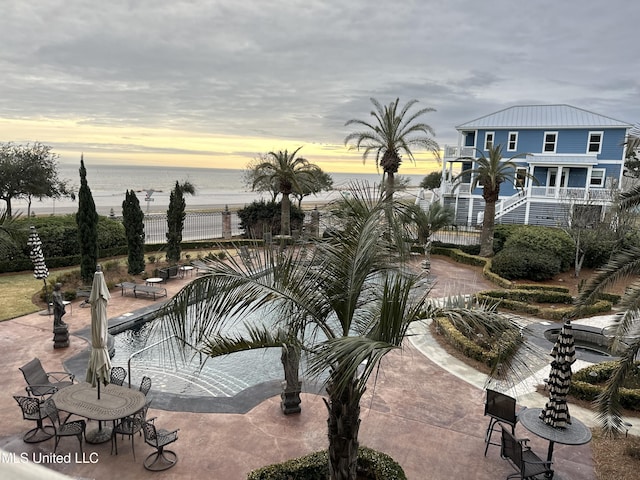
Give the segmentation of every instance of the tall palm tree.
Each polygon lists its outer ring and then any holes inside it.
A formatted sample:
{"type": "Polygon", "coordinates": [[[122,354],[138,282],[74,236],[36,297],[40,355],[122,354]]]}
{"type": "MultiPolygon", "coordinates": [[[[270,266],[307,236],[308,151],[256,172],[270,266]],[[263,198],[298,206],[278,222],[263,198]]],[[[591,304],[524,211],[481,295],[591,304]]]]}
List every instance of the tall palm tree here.
{"type": "Polygon", "coordinates": [[[317,240],[309,258],[300,256],[300,249],[290,249],[280,252],[266,248],[256,263],[246,264],[232,260],[225,262],[218,259],[206,264],[205,273],[186,286],[166,307],[165,334],[175,334],[212,356],[267,346],[296,345],[308,356],[308,373],[324,379],[327,395],[330,476],[331,480],[355,480],[360,418],[360,402],[370,378],[374,379],[381,359],[389,352],[401,348],[411,322],[444,314],[471,323],[482,322],[494,331],[509,329],[510,322],[491,311],[446,307],[428,301],[422,275],[409,270],[395,246],[403,233],[402,225],[390,229],[388,223],[399,219],[400,215],[389,215],[390,203],[380,194],[375,202],[365,190],[354,188],[354,195],[340,202],[340,213],[348,220],[334,238],[317,240]],[[274,313],[275,325],[252,324],[243,328],[245,334],[223,335],[220,330],[231,314],[242,318],[246,313],[269,307],[274,313]]]}
{"type": "MultiPolygon", "coordinates": [[[[489,257],[493,255],[493,238],[495,226],[495,217],[496,203],[499,199],[500,185],[506,181],[515,179],[517,165],[513,160],[525,157],[528,153],[522,153],[504,160],[502,156],[502,145],[493,145],[488,149],[489,155],[485,157],[484,152],[477,150],[481,157],[476,159],[469,157],[461,157],[457,160],[469,160],[475,162],[475,167],[463,171],[453,180],[459,184],[465,177],[472,175],[471,192],[479,185],[483,186],[482,195],[485,202],[484,215],[480,241],[481,245],[480,256],[489,257]]],[[[526,177],[536,180],[533,176],[527,173],[526,177]]]]}
{"type": "MultiPolygon", "coordinates": [[[[619,395],[619,391],[628,373],[635,368],[635,361],[640,350],[640,282],[634,282],[626,288],[620,304],[625,312],[614,333],[614,348],[624,342],[627,347],[607,384],[604,390],[595,401],[599,419],[604,431],[610,434],[621,431],[623,422],[619,395]]],[[[578,307],[592,303],[597,299],[598,294],[621,279],[640,274],[640,247],[630,246],[613,253],[609,261],[591,277],[580,293],[576,301],[578,307]]],[[[619,208],[629,210],[637,207],[640,203],[640,184],[632,189],[620,194],[619,208]]]]}
{"type": "Polygon", "coordinates": [[[319,167],[296,155],[302,146],[291,153],[287,151],[270,152],[265,156],[265,160],[252,166],[254,172],[251,176],[253,183],[252,188],[262,185],[277,185],[277,189],[282,196],[281,207],[281,235],[290,235],[290,210],[291,206],[290,195],[295,191],[301,192],[311,189],[315,179],[319,172],[319,167]]]}
{"type": "Polygon", "coordinates": [[[387,181],[387,198],[392,198],[394,189],[394,176],[398,172],[401,162],[401,154],[403,153],[415,163],[412,147],[423,148],[439,157],[439,146],[433,138],[435,134],[434,130],[428,124],[416,121],[419,117],[426,113],[436,111],[432,108],[422,108],[410,114],[409,110],[418,100],[412,100],[399,110],[399,98],[384,107],[374,98],[370,98],[375,108],[370,113],[376,121],[371,122],[355,119],[346,122],[344,126],[356,125],[365,129],[348,134],[344,141],[345,145],[353,141],[357,150],[363,149],[363,163],[365,163],[370,153],[375,151],[376,167],[382,168],[387,181]]]}

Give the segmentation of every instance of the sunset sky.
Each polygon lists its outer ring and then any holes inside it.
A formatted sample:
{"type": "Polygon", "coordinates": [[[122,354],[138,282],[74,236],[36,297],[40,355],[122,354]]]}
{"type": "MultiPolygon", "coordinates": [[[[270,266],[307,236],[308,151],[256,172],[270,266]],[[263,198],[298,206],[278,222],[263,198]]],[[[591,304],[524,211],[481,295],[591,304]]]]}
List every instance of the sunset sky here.
{"type": "MultiPolygon", "coordinates": [[[[363,166],[360,154],[346,149],[342,141],[351,130],[343,124],[353,118],[368,120],[373,96],[385,104],[399,97],[402,103],[417,98],[419,106],[437,109],[422,118],[434,128],[440,145],[457,143],[455,126],[512,105],[565,103],[631,123],[640,122],[640,64],[633,56],[633,40],[640,14],[640,4],[619,0],[570,2],[547,1],[515,2],[505,0],[399,1],[394,2],[282,0],[271,1],[159,0],[153,2],[74,0],[28,2],[4,0],[0,22],[0,142],[40,142],[50,145],[64,163],[77,162],[82,153],[87,162],[234,168],[242,169],[260,153],[302,147],[300,154],[329,172],[376,172],[373,159],[363,166]]],[[[404,162],[400,174],[426,174],[438,166],[426,156],[419,154],[417,166],[404,162]]]]}

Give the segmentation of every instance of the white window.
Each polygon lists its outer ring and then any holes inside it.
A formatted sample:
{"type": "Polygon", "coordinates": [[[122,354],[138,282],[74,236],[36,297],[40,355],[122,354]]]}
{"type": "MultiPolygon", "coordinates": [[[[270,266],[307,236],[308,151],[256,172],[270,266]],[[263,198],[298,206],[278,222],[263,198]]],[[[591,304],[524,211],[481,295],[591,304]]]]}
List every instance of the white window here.
{"type": "Polygon", "coordinates": [[[525,167],[517,167],[516,170],[514,178],[514,186],[519,189],[523,189],[524,188],[526,184],[527,174],[527,168],[525,167]]]}
{"type": "Polygon", "coordinates": [[[508,140],[507,151],[516,151],[517,149],[518,132],[509,132],[508,136],[508,140]]]}
{"type": "Polygon", "coordinates": [[[485,132],[485,137],[484,150],[487,151],[491,148],[492,148],[494,140],[494,132],[485,132]]]}
{"type": "Polygon", "coordinates": [[[557,136],[557,132],[545,132],[544,135],[543,153],[555,153],[556,151],[557,136]]]}
{"type": "Polygon", "coordinates": [[[595,187],[603,187],[605,184],[605,169],[594,169],[596,168],[592,169],[590,181],[590,186],[595,187]]]}
{"type": "Polygon", "coordinates": [[[602,141],[603,136],[603,132],[589,132],[588,142],[587,149],[587,153],[596,154],[601,153],[602,141]]]}

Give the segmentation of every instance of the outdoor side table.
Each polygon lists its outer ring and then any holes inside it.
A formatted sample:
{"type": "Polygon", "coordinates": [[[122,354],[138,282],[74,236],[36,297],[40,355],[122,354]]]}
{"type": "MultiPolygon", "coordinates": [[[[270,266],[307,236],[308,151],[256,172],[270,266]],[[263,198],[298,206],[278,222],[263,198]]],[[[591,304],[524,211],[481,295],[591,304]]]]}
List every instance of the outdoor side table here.
{"type": "Polygon", "coordinates": [[[186,266],[182,266],[178,269],[180,270],[181,278],[183,278],[188,274],[189,276],[193,276],[193,271],[195,268],[195,267],[188,265],[184,265],[186,266]]]}
{"type": "Polygon", "coordinates": [[[542,410],[541,408],[526,408],[518,413],[518,423],[522,424],[525,429],[539,437],[549,441],[549,445],[547,455],[547,461],[552,462],[554,444],[557,443],[567,445],[582,445],[590,442],[592,437],[591,430],[579,420],[572,417],[571,422],[567,427],[562,429],[553,427],[545,423],[540,417],[542,410]]]}
{"type": "Polygon", "coordinates": [[[152,285],[156,284],[161,283],[164,281],[162,278],[158,277],[149,277],[151,278],[147,278],[145,281],[147,285],[152,285]]]}
{"type": "Polygon", "coordinates": [[[90,383],[84,382],[65,387],[53,394],[52,398],[58,409],[70,413],[86,418],[99,421],[99,428],[86,432],[85,436],[87,443],[102,443],[111,439],[112,427],[103,426],[102,422],[117,420],[129,416],[141,409],[146,403],[146,397],[141,391],[111,384],[100,386],[100,399],[97,398],[97,387],[92,387],[90,383]]]}

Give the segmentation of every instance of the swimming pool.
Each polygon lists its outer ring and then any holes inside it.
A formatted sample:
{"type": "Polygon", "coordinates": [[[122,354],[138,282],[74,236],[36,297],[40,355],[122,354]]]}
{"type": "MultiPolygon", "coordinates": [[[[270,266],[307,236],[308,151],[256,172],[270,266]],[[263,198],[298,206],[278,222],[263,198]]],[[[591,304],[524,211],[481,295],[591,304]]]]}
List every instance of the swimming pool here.
{"type": "MultiPolygon", "coordinates": [[[[186,360],[170,353],[165,343],[151,348],[133,357],[131,361],[131,380],[132,386],[138,385],[143,375],[151,377],[154,391],[191,396],[232,397],[247,389],[263,382],[282,381],[284,375],[280,357],[280,348],[273,348],[241,352],[217,358],[202,357],[206,362],[201,366],[199,353],[187,353],[186,360]]],[[[112,366],[121,366],[126,369],[130,355],[164,338],[154,329],[154,323],[162,320],[156,319],[115,335],[115,354],[112,360],[112,366]]],[[[255,315],[254,321],[261,317],[255,315]]]]}

